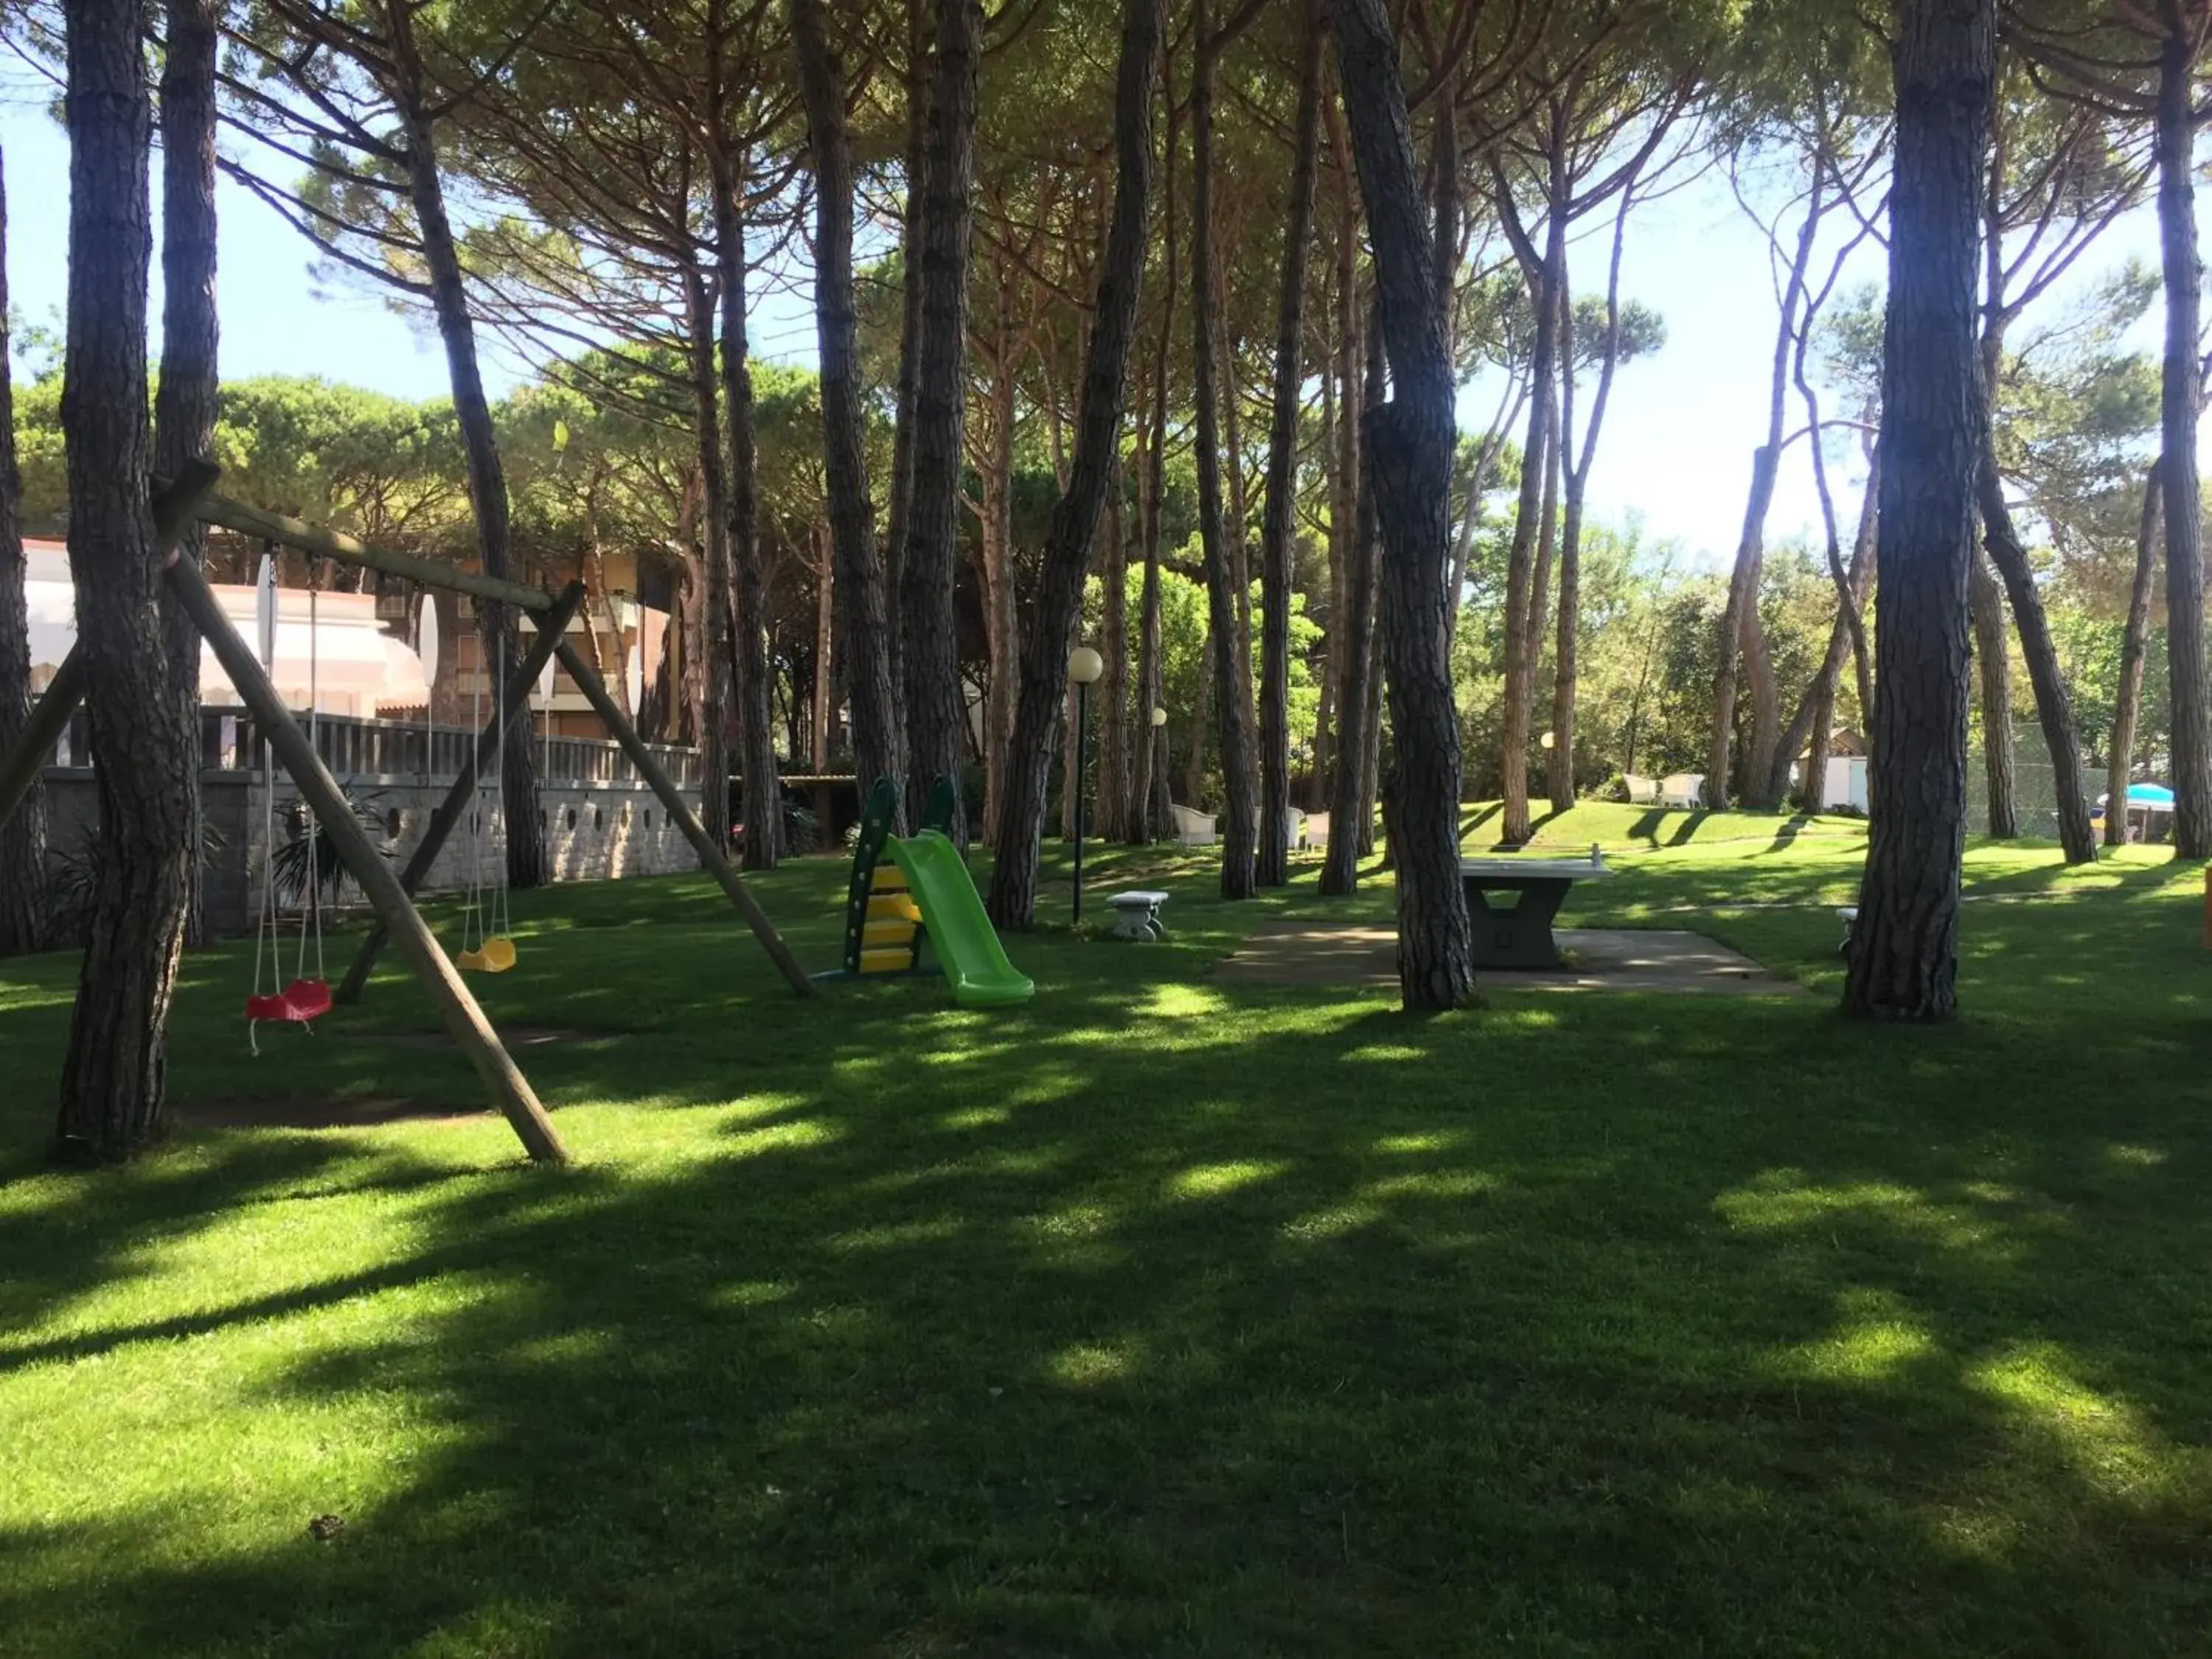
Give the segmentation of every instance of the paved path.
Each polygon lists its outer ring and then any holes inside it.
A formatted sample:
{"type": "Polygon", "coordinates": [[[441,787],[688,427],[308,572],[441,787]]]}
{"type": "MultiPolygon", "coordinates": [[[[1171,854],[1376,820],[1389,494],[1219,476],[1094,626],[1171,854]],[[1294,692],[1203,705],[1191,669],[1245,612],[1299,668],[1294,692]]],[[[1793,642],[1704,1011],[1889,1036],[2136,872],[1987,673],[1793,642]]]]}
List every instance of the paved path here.
{"type": "MultiPolygon", "coordinates": [[[[1697,933],[1680,931],[1564,929],[1556,937],[1571,965],[1565,972],[1485,970],[1478,975],[1478,984],[1493,988],[1568,991],[1615,990],[1694,994],[1801,996],[1809,994],[1796,981],[1771,974],[1754,961],[1697,933]]],[[[1214,974],[1224,983],[1396,987],[1395,929],[1381,926],[1285,921],[1264,924],[1214,974]]]]}

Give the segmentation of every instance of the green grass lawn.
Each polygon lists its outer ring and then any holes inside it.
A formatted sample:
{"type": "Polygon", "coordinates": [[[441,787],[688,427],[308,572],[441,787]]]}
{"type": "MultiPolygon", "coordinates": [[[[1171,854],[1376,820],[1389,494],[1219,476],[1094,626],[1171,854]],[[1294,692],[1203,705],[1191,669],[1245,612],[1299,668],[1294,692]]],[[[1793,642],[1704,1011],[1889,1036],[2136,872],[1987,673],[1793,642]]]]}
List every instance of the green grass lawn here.
{"type": "MultiPolygon", "coordinates": [[[[196,1129],[125,1171],[55,1176],[40,1167],[76,964],[59,957],[0,969],[0,1650],[27,1654],[1040,1655],[2205,1654],[2212,1646],[2212,956],[2198,945],[2201,875],[2142,849],[2073,874],[2045,848],[1972,848],[1957,1025],[1869,1030],[1836,1018],[1838,923],[1863,848],[1856,824],[1583,807],[1543,825],[1540,852],[1606,842],[1623,877],[1571,902],[1565,921],[1703,929],[1821,993],[1800,1000],[1496,994],[1484,1009],[1410,1020],[1379,994],[1215,988],[1210,969],[1262,919],[1391,914],[1388,884],[1333,902],[1311,888],[1228,907],[1198,854],[1115,854],[1092,866],[1099,893],[1141,878],[1171,888],[1169,944],[1121,946],[1067,931],[1063,866],[1041,932],[1009,943],[1039,996],[1016,1011],[961,1012],[928,978],[791,998],[704,880],[665,880],[520,896],[521,966],[477,989],[499,1023],[567,1034],[520,1053],[579,1163],[532,1170],[496,1116],[330,1132],[196,1129]]],[[[451,1053],[388,1040],[434,1022],[396,969],[312,1039],[276,1031],[251,1060],[238,1015],[252,964],[234,948],[188,961],[173,1038],[172,1092],[183,1106],[360,1098],[471,1109],[477,1086],[451,1053]]],[[[805,959],[834,961],[844,869],[817,860],[759,884],[805,959]]]]}

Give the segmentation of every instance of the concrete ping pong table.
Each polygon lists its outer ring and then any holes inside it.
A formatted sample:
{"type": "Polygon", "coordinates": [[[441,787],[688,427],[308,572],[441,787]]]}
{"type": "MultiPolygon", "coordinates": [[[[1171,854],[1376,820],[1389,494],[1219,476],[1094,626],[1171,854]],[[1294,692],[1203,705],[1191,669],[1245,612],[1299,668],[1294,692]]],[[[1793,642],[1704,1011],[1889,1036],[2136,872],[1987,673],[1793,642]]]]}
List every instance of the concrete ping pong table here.
{"type": "Polygon", "coordinates": [[[1616,872],[1604,865],[1595,845],[1588,860],[1509,857],[1462,860],[1462,872],[1469,915],[1472,958],[1476,969],[1552,970],[1566,967],[1553,935],[1553,922],[1576,881],[1611,878],[1616,872]],[[1489,902],[1492,894],[1513,894],[1515,902],[1501,908],[1489,902]]]}

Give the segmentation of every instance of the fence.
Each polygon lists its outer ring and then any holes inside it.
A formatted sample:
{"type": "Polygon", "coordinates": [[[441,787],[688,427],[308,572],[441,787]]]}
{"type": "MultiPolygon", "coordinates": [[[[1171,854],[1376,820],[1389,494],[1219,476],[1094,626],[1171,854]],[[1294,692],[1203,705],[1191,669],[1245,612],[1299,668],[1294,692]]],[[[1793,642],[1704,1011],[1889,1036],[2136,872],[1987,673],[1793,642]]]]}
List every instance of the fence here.
{"type": "MultiPolygon", "coordinates": [[[[605,879],[696,869],[697,855],[617,744],[581,738],[526,737],[518,726],[509,741],[532,743],[540,761],[538,800],[549,874],[555,880],[605,879]]],[[[349,797],[375,816],[390,856],[402,860],[413,850],[477,739],[470,728],[325,715],[317,721],[316,748],[349,797]]],[[[253,723],[241,709],[210,708],[201,713],[202,816],[215,843],[203,874],[207,925],[217,935],[250,931],[266,859],[265,791],[270,786],[253,723]]],[[[81,710],[59,744],[46,776],[52,855],[82,860],[94,842],[97,807],[86,718],[81,710]]],[[[504,857],[503,822],[496,812],[469,817],[430,869],[424,891],[465,886],[479,858],[489,864],[504,857]]],[[[698,811],[702,765],[695,750],[655,745],[651,750],[698,811]]],[[[296,794],[280,771],[273,786],[279,807],[296,794]]]]}
{"type": "MultiPolygon", "coordinates": [[[[394,784],[452,781],[472,752],[478,735],[471,728],[325,714],[316,720],[316,746],[325,763],[338,781],[394,784]]],[[[643,786],[644,781],[617,744],[609,740],[528,735],[519,723],[508,731],[509,743],[528,742],[540,758],[539,778],[545,784],[643,786]]],[[[200,763],[206,772],[258,772],[261,744],[252,719],[242,708],[208,708],[201,709],[200,763]]],[[[648,750],[681,787],[697,787],[702,770],[698,750],[681,746],[648,745],[648,750]]],[[[87,767],[90,751],[88,715],[80,708],[58,746],[52,763],[63,767],[87,767]]]]}

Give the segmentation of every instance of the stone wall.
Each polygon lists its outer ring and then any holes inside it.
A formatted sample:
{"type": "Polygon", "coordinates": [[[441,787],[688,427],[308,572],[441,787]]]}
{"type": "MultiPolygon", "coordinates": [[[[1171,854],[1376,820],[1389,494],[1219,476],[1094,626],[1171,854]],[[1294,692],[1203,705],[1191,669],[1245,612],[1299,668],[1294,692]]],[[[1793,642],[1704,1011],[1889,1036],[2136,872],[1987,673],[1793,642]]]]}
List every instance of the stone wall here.
{"type": "MultiPolygon", "coordinates": [[[[551,781],[539,789],[550,875],[556,881],[601,880],[697,870],[697,855],[649,787],[640,781],[551,781]]],[[[211,856],[205,878],[207,925],[216,937],[250,933],[254,925],[267,849],[265,798],[258,772],[209,769],[202,774],[203,817],[222,842],[211,856]]],[[[412,854],[451,781],[352,774],[339,778],[351,797],[379,814],[395,869],[412,854]]],[[[97,813],[95,785],[90,769],[57,767],[46,773],[52,858],[57,862],[88,843],[97,813]]],[[[447,841],[423,886],[426,893],[465,891],[480,851],[466,817],[447,841]]],[[[505,851],[499,812],[492,806],[480,854],[487,878],[495,879],[505,851]]],[[[276,788],[277,836],[284,836],[283,808],[297,793],[280,773],[276,788]]],[[[684,791],[692,811],[700,810],[696,787],[684,791]]],[[[358,894],[348,886],[344,902],[358,903],[358,894]]]]}

